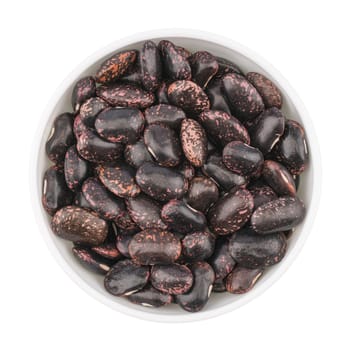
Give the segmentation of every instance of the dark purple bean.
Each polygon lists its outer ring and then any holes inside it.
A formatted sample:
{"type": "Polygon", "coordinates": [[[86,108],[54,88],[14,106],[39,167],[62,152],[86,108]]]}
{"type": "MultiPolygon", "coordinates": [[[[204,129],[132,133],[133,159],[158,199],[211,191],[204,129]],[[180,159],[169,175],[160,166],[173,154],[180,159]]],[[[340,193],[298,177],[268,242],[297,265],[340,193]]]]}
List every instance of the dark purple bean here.
{"type": "Polygon", "coordinates": [[[250,138],[248,132],[238,119],[222,111],[208,110],[210,111],[205,111],[200,114],[199,120],[204,127],[208,134],[213,140],[216,143],[223,147],[225,147],[229,142],[234,141],[241,141],[247,144],[251,143],[250,142],[250,138]]]}
{"type": "Polygon", "coordinates": [[[227,101],[225,96],[222,91],[222,83],[221,79],[212,79],[210,83],[208,85],[205,91],[205,92],[208,97],[210,101],[210,105],[212,110],[217,110],[222,111],[226,113],[231,114],[231,112],[227,101]]]}
{"type": "Polygon", "coordinates": [[[256,174],[260,169],[263,165],[264,159],[262,153],[256,148],[250,146],[240,141],[232,141],[226,145],[223,151],[223,161],[227,168],[236,173],[243,176],[250,176],[256,174]]]}
{"type": "Polygon", "coordinates": [[[181,124],[181,130],[180,134],[182,147],[184,154],[190,163],[196,167],[200,167],[204,165],[207,157],[207,139],[205,131],[200,124],[196,121],[192,119],[184,119],[181,124]]]}
{"type": "Polygon", "coordinates": [[[207,161],[202,168],[203,171],[206,176],[210,177],[213,181],[224,189],[229,190],[235,186],[244,186],[248,181],[246,177],[233,173],[225,166],[222,160],[222,157],[216,154],[214,154],[208,157],[207,161]]]}
{"type": "Polygon", "coordinates": [[[275,232],[285,231],[295,227],[302,222],[306,214],[304,203],[299,199],[295,197],[282,197],[264,204],[257,208],[252,215],[251,220],[252,229],[261,234],[267,234],[275,232]]]}
{"type": "Polygon", "coordinates": [[[192,179],[186,198],[187,203],[193,208],[201,212],[206,213],[209,208],[218,200],[219,196],[219,192],[218,188],[214,182],[208,178],[203,176],[199,176],[192,179]]]}
{"type": "Polygon", "coordinates": [[[285,123],[285,118],[279,109],[273,107],[266,110],[255,119],[253,125],[249,128],[249,132],[251,137],[251,145],[259,149],[264,155],[269,153],[273,148],[280,138],[284,131],[285,123]]]}
{"type": "Polygon", "coordinates": [[[281,162],[289,170],[292,175],[298,175],[302,173],[305,169],[308,163],[309,155],[307,143],[304,129],[298,122],[291,120],[287,120],[285,126],[285,130],[279,141],[274,148],[274,154],[277,160],[281,162]]]}
{"type": "Polygon", "coordinates": [[[136,62],[128,68],[126,72],[122,77],[118,78],[118,82],[119,81],[132,84],[141,86],[142,84],[142,80],[141,69],[139,60],[136,60],[136,62]]]}
{"type": "Polygon", "coordinates": [[[262,176],[265,181],[278,195],[283,196],[296,196],[296,189],[293,177],[283,165],[279,163],[272,160],[265,160],[262,171],[262,176]]]}
{"type": "Polygon", "coordinates": [[[119,78],[124,75],[132,64],[136,61],[137,55],[137,50],[128,50],[115,54],[109,58],[104,61],[101,65],[96,74],[96,81],[99,83],[108,83],[113,81],[119,78]]]}
{"type": "Polygon", "coordinates": [[[143,289],[128,296],[127,297],[128,300],[135,304],[144,306],[145,307],[151,307],[155,308],[163,306],[172,303],[172,296],[168,294],[164,293],[161,292],[151,286],[147,286],[143,288],[143,289]]]}
{"type": "Polygon", "coordinates": [[[144,132],[144,141],[149,151],[158,163],[163,166],[172,167],[177,165],[180,163],[182,154],[180,141],[175,131],[166,125],[162,124],[154,124],[147,126],[144,132]]]}
{"type": "Polygon", "coordinates": [[[226,96],[230,106],[231,110],[238,119],[243,120],[249,120],[254,118],[262,112],[264,108],[264,104],[261,97],[253,85],[248,82],[242,75],[234,73],[230,73],[225,75],[222,79],[223,85],[223,90],[226,96]]]}
{"type": "Polygon", "coordinates": [[[109,166],[108,165],[100,166],[98,170],[98,174],[99,178],[103,184],[106,188],[117,196],[122,198],[133,197],[137,196],[140,192],[140,189],[135,180],[135,170],[127,164],[122,162],[118,162],[113,165],[109,166]]]}
{"type": "Polygon", "coordinates": [[[102,217],[106,220],[113,220],[119,217],[125,209],[125,206],[123,202],[120,198],[116,197],[105,188],[98,179],[92,177],[87,179],[84,183],[82,187],[82,192],[86,200],[89,204],[90,208],[97,212],[102,217]]]}
{"type": "Polygon", "coordinates": [[[50,160],[55,163],[63,163],[65,155],[69,147],[75,143],[75,140],[73,132],[73,115],[70,113],[64,113],[56,117],[45,145],[47,155],[50,160]]]}
{"type": "Polygon", "coordinates": [[[117,237],[116,247],[120,252],[123,255],[128,258],[132,258],[131,257],[128,250],[129,244],[133,236],[134,235],[126,234],[119,234],[117,237]]]}
{"type": "Polygon", "coordinates": [[[162,201],[167,201],[173,199],[179,199],[183,197],[188,188],[188,182],[183,175],[176,171],[171,169],[162,167],[154,163],[146,162],[137,169],[136,176],[136,182],[144,193],[157,200],[162,201]]]}
{"type": "Polygon", "coordinates": [[[97,88],[96,93],[98,96],[110,104],[114,106],[126,107],[143,109],[149,107],[154,103],[155,99],[153,93],[146,91],[135,85],[121,82],[117,82],[107,86],[102,85],[97,88]]]}
{"type": "Polygon", "coordinates": [[[182,55],[185,59],[188,59],[192,54],[189,50],[181,46],[176,45],[176,49],[178,53],[182,55]]]}
{"type": "Polygon", "coordinates": [[[282,106],[282,97],[281,93],[277,87],[273,82],[263,75],[259,73],[254,72],[250,72],[246,74],[247,80],[253,85],[254,85],[257,90],[263,99],[264,103],[267,108],[274,107],[280,109],[282,106]]]}
{"type": "Polygon", "coordinates": [[[85,159],[92,162],[97,163],[104,163],[113,162],[119,159],[123,152],[123,148],[122,144],[118,143],[112,143],[104,140],[97,135],[98,134],[91,130],[86,130],[81,133],[78,139],[77,145],[77,149],[80,155],[85,159]]]}
{"type": "Polygon", "coordinates": [[[147,108],[145,111],[145,118],[148,124],[162,123],[174,129],[180,128],[181,123],[186,117],[186,116],[183,110],[177,107],[167,104],[160,104],[147,108]]]}
{"type": "Polygon", "coordinates": [[[237,188],[218,200],[214,206],[209,211],[208,217],[211,229],[215,234],[226,235],[239,230],[249,219],[252,213],[254,203],[253,198],[249,191],[241,188],[237,188]]]}
{"type": "Polygon", "coordinates": [[[114,265],[112,267],[105,277],[104,284],[106,290],[111,294],[118,296],[123,296],[130,295],[142,289],[146,285],[149,278],[150,274],[149,268],[145,266],[141,266],[129,259],[125,259],[118,262],[114,265]]]}
{"type": "Polygon", "coordinates": [[[165,74],[171,79],[176,80],[184,80],[191,79],[191,68],[189,63],[187,59],[184,55],[182,50],[179,50],[171,41],[163,40],[159,42],[158,46],[160,50],[163,62],[163,66],[165,74]]]}
{"type": "Polygon", "coordinates": [[[156,100],[158,104],[169,104],[168,95],[167,96],[168,87],[169,83],[163,81],[157,90],[155,94],[156,94],[156,100]]]}
{"type": "Polygon", "coordinates": [[[242,294],[247,292],[251,290],[254,286],[263,273],[263,268],[249,269],[241,266],[237,266],[226,278],[226,290],[231,293],[236,294],[242,294]]]}
{"type": "Polygon", "coordinates": [[[161,81],[162,75],[162,64],[160,54],[156,44],[152,41],[149,40],[144,42],[143,46],[140,52],[140,57],[141,77],[142,83],[144,88],[148,91],[155,91],[159,86],[161,81]]]}
{"type": "Polygon", "coordinates": [[[206,218],[203,213],[199,212],[188,206],[182,201],[174,199],[165,204],[162,209],[161,214],[162,219],[171,231],[182,233],[185,233],[202,230],[206,227],[206,218]]]}
{"type": "Polygon", "coordinates": [[[151,274],[150,281],[152,283],[153,287],[165,293],[176,295],[182,294],[188,292],[191,287],[193,283],[193,276],[191,270],[187,266],[178,264],[170,264],[168,265],[154,265],[151,270],[151,274]]]}
{"type": "Polygon", "coordinates": [[[215,279],[220,280],[224,279],[233,269],[236,263],[230,254],[228,249],[229,243],[226,237],[220,237],[216,239],[214,251],[208,262],[209,262],[215,273],[215,279]]]}
{"type": "Polygon", "coordinates": [[[83,266],[91,271],[104,275],[109,271],[111,266],[114,263],[92,252],[89,248],[76,246],[72,248],[73,256],[75,256],[77,259],[83,266]]]}
{"type": "Polygon", "coordinates": [[[152,228],[153,229],[147,229],[134,235],[129,244],[129,253],[135,262],[143,265],[166,264],[174,263],[181,253],[181,242],[173,234],[165,230],[160,230],[152,228]]]}
{"type": "Polygon", "coordinates": [[[74,205],[82,208],[91,209],[90,205],[87,201],[85,197],[82,192],[83,191],[78,191],[75,196],[72,204],[74,205]]]}
{"type": "Polygon", "coordinates": [[[146,146],[144,142],[144,139],[142,138],[135,143],[131,145],[127,145],[125,148],[124,153],[124,158],[127,163],[135,168],[141,167],[140,166],[144,163],[153,161],[153,159],[146,146]]]}
{"type": "Polygon", "coordinates": [[[113,235],[113,239],[110,239],[108,236],[106,241],[101,245],[89,248],[93,251],[93,252],[102,257],[111,260],[116,260],[122,258],[123,256],[116,246],[116,238],[114,234],[113,235]]]}
{"type": "Polygon", "coordinates": [[[210,108],[210,103],[208,98],[200,86],[191,81],[185,80],[178,80],[169,85],[168,90],[168,97],[170,102],[176,106],[182,108],[185,112],[197,114],[201,113],[201,112],[210,108]]]}
{"type": "Polygon", "coordinates": [[[201,310],[207,303],[211,293],[213,282],[214,284],[215,275],[213,270],[208,263],[204,262],[195,262],[195,263],[188,265],[194,277],[193,285],[189,292],[176,296],[176,302],[185,310],[189,312],[196,312],[201,310]]]}
{"type": "Polygon", "coordinates": [[[237,232],[230,238],[229,247],[229,252],[233,258],[240,266],[253,269],[259,267],[267,267],[275,264],[282,260],[286,251],[286,240],[283,234],[279,233],[275,233],[267,235],[259,235],[252,230],[247,228],[237,232]]]}
{"type": "Polygon", "coordinates": [[[103,243],[107,236],[108,230],[107,222],[100,218],[95,213],[88,210],[73,206],[66,206],[57,211],[52,219],[51,226],[54,233],[61,238],[77,243],[92,245],[99,245],[103,243]]]}
{"type": "Polygon", "coordinates": [[[73,132],[76,139],[78,140],[81,135],[89,130],[91,130],[91,128],[84,124],[84,123],[79,113],[74,119],[73,128],[73,132]]]}
{"type": "Polygon", "coordinates": [[[89,176],[90,171],[89,170],[89,165],[87,161],[79,156],[75,144],[68,149],[65,157],[64,168],[64,173],[66,182],[68,187],[73,191],[75,191],[80,188],[85,179],[89,176]]]}
{"type": "Polygon", "coordinates": [[[263,185],[253,185],[249,187],[249,190],[253,197],[254,201],[254,210],[256,209],[263,204],[273,200],[277,199],[277,195],[276,194],[271,187],[261,184],[263,185]]]}
{"type": "Polygon", "coordinates": [[[213,55],[206,51],[197,51],[192,55],[188,58],[192,71],[192,81],[194,82],[203,88],[205,88],[209,82],[218,71],[219,66],[218,63],[213,55]]]}
{"type": "Polygon", "coordinates": [[[82,78],[81,79],[77,81],[73,89],[73,90],[71,98],[71,103],[74,111],[78,112],[80,108],[83,103],[90,98],[95,96],[96,90],[96,86],[94,78],[90,76],[82,78]]]}
{"type": "Polygon", "coordinates": [[[188,180],[189,181],[191,181],[195,175],[195,168],[186,160],[184,160],[181,164],[174,168],[174,170],[175,170],[184,176],[184,178],[188,180]]]}
{"type": "Polygon", "coordinates": [[[81,106],[79,113],[81,119],[86,126],[93,128],[95,124],[95,119],[98,114],[110,105],[99,97],[94,97],[85,101],[81,106]]]}
{"type": "Polygon", "coordinates": [[[73,200],[73,193],[69,189],[66,184],[64,175],[63,171],[56,166],[53,166],[47,169],[43,177],[42,198],[42,203],[44,208],[50,216],[54,215],[57,210],[63,207],[71,204],[73,200]]]}
{"type": "Polygon", "coordinates": [[[214,281],[212,291],[216,293],[221,293],[226,291],[226,286],[223,280],[219,279],[214,281]]]}
{"type": "Polygon", "coordinates": [[[215,246],[215,238],[213,234],[209,232],[205,231],[198,231],[191,233],[187,234],[182,240],[182,253],[186,261],[200,261],[205,260],[212,256],[215,246]]]}
{"type": "Polygon", "coordinates": [[[240,68],[234,63],[233,62],[221,57],[216,57],[219,67],[218,71],[215,77],[218,78],[220,78],[224,76],[229,73],[234,73],[243,75],[243,74],[240,68]]]}
{"type": "Polygon", "coordinates": [[[115,225],[119,228],[123,230],[124,234],[134,234],[140,231],[141,230],[137,225],[132,219],[128,212],[126,210],[122,212],[122,214],[117,217],[114,221],[115,225]]]}
{"type": "Polygon", "coordinates": [[[110,142],[119,142],[127,144],[134,144],[139,138],[144,126],[144,116],[140,110],[133,108],[107,108],[98,115],[95,122],[95,127],[99,135],[110,142]]]}
{"type": "Polygon", "coordinates": [[[155,201],[149,197],[143,194],[141,194],[136,197],[127,199],[126,203],[128,211],[133,221],[142,229],[155,228],[162,229],[166,229],[167,225],[162,221],[161,216],[161,206],[155,201]]]}

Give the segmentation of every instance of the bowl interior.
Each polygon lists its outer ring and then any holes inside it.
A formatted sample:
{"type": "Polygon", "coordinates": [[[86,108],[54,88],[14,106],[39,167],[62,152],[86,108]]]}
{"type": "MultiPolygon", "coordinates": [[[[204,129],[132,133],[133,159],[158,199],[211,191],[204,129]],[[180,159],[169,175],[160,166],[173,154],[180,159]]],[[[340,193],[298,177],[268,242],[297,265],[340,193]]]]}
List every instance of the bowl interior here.
{"type": "MultiPolygon", "coordinates": [[[[50,230],[50,219],[39,203],[46,239],[53,249],[64,268],[75,281],[104,303],[118,310],[144,318],[166,321],[184,321],[188,319],[204,318],[218,314],[225,310],[234,309],[261,293],[271,282],[275,275],[285,269],[298,242],[302,240],[303,230],[306,220],[296,230],[289,241],[286,256],[282,262],[268,269],[252,291],[243,295],[234,295],[227,293],[213,293],[205,309],[197,314],[188,314],[176,305],[171,305],[158,309],[147,308],[135,305],[122,298],[114,297],[105,291],[103,285],[103,278],[87,271],[76,261],[71,252],[72,244],[56,237],[50,230]]],[[[192,51],[204,50],[233,61],[245,72],[253,71],[262,73],[272,80],[281,90],[284,98],[283,111],[287,118],[293,119],[305,125],[302,114],[302,109],[298,108],[296,100],[287,93],[284,80],[266,65],[264,68],[256,62],[255,56],[252,52],[247,58],[247,52],[237,47],[198,37],[187,37],[183,35],[174,36],[168,35],[160,37],[155,35],[147,38],[157,42],[162,39],[168,39],[192,51]]],[[[101,52],[90,58],[68,77],[53,102],[45,117],[45,124],[41,126],[42,130],[40,143],[37,158],[36,188],[38,202],[40,202],[42,181],[43,174],[50,164],[45,155],[45,144],[54,118],[62,112],[71,111],[70,98],[74,83],[80,78],[87,75],[93,75],[101,62],[113,53],[122,50],[134,48],[140,48],[145,37],[138,41],[130,42],[124,46],[112,45],[101,52]]],[[[305,203],[306,207],[310,208],[313,192],[313,160],[311,156],[310,165],[301,178],[299,190],[299,196],[305,203]]]]}

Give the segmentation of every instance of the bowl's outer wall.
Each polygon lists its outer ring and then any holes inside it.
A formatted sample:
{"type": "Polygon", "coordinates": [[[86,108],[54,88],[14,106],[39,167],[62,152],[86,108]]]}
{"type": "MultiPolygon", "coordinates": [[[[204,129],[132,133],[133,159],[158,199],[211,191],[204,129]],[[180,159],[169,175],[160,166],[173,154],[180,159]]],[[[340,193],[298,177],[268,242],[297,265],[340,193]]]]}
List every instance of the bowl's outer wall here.
{"type": "Polygon", "coordinates": [[[33,150],[33,166],[30,170],[32,183],[31,183],[33,206],[38,223],[45,239],[50,249],[62,267],[74,281],[90,294],[105,304],[119,311],[145,319],[163,322],[180,322],[203,319],[215,316],[234,309],[244,304],[260,294],[279,278],[290,265],[300,250],[311,228],[317,208],[320,196],[321,178],[321,165],[318,144],[312,123],[301,101],[289,84],[274,68],[255,53],[230,40],[209,33],[185,30],[165,30],[154,32],[146,32],[115,42],[90,56],[70,74],[57,90],[44,113],[35,138],[33,150]],[[281,90],[284,98],[283,111],[287,118],[296,120],[303,124],[306,130],[310,156],[310,163],[308,169],[302,174],[299,195],[304,201],[308,211],[306,219],[297,229],[288,243],[287,253],[282,262],[268,269],[251,292],[241,295],[234,295],[226,293],[213,293],[205,309],[200,312],[192,314],[185,312],[176,305],[172,305],[158,309],[145,308],[133,304],[122,298],[116,298],[106,292],[103,287],[103,278],[87,271],[77,262],[71,253],[72,243],[57,238],[50,230],[50,218],[43,209],[41,205],[41,191],[43,174],[50,164],[45,154],[45,144],[54,118],[60,113],[73,110],[70,103],[71,92],[75,82],[80,78],[87,75],[93,75],[100,63],[109,56],[115,52],[131,48],[140,48],[143,41],[149,39],[157,42],[163,39],[168,39],[194,52],[198,50],[206,50],[215,54],[233,61],[240,66],[244,73],[253,71],[262,73],[271,79],[281,90]]]}

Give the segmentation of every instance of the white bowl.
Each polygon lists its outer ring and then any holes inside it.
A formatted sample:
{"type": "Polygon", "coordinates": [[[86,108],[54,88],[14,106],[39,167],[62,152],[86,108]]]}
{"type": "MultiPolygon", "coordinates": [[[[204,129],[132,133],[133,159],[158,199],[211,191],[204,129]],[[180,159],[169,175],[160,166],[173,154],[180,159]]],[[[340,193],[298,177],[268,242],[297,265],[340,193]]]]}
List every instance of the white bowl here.
{"type": "Polygon", "coordinates": [[[115,42],[91,55],[74,70],[69,75],[55,92],[41,119],[34,143],[31,176],[31,186],[34,212],[39,226],[45,240],[56,259],[69,276],[83,289],[98,300],[116,310],[133,316],[148,320],[164,322],[181,322],[205,319],[231,311],[245,304],[262,293],[276,281],[287,269],[300,251],[311,229],[319,201],[321,184],[321,164],[317,138],[311,121],[303,104],[293,89],[278,71],[257,54],[233,41],[210,33],[190,30],[159,30],[155,31],[140,33],[115,42]],[[50,227],[50,219],[42,207],[41,202],[42,179],[45,170],[49,165],[45,152],[45,144],[54,118],[59,114],[66,111],[71,111],[70,98],[74,83],[80,78],[94,73],[101,62],[113,53],[121,50],[141,47],[143,41],[148,39],[156,41],[163,39],[168,39],[193,51],[206,50],[214,54],[231,60],[239,65],[244,72],[254,71],[262,73],[272,80],[280,89],[284,97],[283,112],[289,118],[299,121],[305,128],[307,136],[310,154],[310,162],[308,168],[302,175],[299,191],[299,195],[305,203],[307,210],[307,215],[304,221],[296,230],[289,242],[286,255],[280,263],[266,270],[263,276],[251,291],[242,295],[234,295],[227,293],[213,293],[206,307],[198,313],[187,313],[176,305],[171,305],[157,309],[147,308],[135,305],[122,298],[115,297],[107,293],[103,286],[103,278],[87,271],[76,261],[71,252],[71,243],[59,238],[52,233],[50,227]]]}

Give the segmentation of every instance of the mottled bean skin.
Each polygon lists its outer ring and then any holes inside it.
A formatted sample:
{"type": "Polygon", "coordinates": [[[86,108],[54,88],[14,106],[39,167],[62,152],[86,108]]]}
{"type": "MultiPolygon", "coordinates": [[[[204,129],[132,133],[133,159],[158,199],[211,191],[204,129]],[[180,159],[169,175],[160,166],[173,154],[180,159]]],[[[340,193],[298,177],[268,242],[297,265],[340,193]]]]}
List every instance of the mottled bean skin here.
{"type": "Polygon", "coordinates": [[[188,192],[186,198],[187,203],[193,208],[204,213],[206,213],[209,208],[218,200],[219,196],[219,192],[218,188],[214,182],[208,178],[203,176],[199,176],[194,178],[193,178],[190,184],[188,192]]]}
{"type": "Polygon", "coordinates": [[[102,139],[95,132],[91,130],[84,130],[78,139],[77,145],[77,149],[80,155],[85,159],[91,162],[98,163],[106,163],[113,162],[119,159],[123,152],[123,148],[122,144],[118,143],[112,143],[102,139]]]}
{"type": "Polygon", "coordinates": [[[105,277],[104,284],[107,291],[112,294],[116,296],[129,295],[134,293],[143,288],[146,284],[149,278],[150,274],[149,268],[145,266],[141,266],[137,264],[131,260],[126,259],[118,262],[114,265],[112,267],[105,277]]]}
{"type": "Polygon", "coordinates": [[[126,201],[127,208],[130,215],[134,222],[142,229],[152,228],[165,229],[167,228],[167,225],[162,221],[161,216],[161,205],[155,201],[151,198],[143,194],[139,194],[136,198],[128,198],[126,201]]]}
{"type": "Polygon", "coordinates": [[[273,107],[266,110],[262,113],[254,120],[253,125],[249,128],[249,132],[251,136],[251,145],[259,149],[264,155],[269,153],[273,148],[280,138],[284,131],[285,123],[285,118],[279,109],[273,107]]]}
{"type": "Polygon", "coordinates": [[[236,173],[243,176],[249,176],[253,175],[258,172],[261,168],[264,162],[264,158],[261,152],[256,148],[254,148],[240,141],[232,141],[226,145],[223,151],[223,161],[227,168],[236,173]]]}
{"type": "Polygon", "coordinates": [[[231,112],[227,101],[225,96],[222,91],[222,83],[221,79],[212,79],[208,85],[205,91],[205,92],[208,97],[210,101],[210,105],[212,110],[217,110],[222,111],[226,113],[231,114],[231,112]]]}
{"type": "Polygon", "coordinates": [[[259,185],[255,185],[249,186],[249,190],[253,197],[254,201],[254,209],[258,208],[261,205],[270,201],[277,199],[277,195],[276,194],[271,187],[270,187],[266,185],[263,184],[259,185]]]}
{"type": "Polygon", "coordinates": [[[120,252],[122,255],[128,258],[131,258],[128,248],[130,242],[133,237],[133,235],[127,234],[119,234],[117,237],[116,247],[120,252]]]}
{"type": "Polygon", "coordinates": [[[285,130],[279,141],[274,148],[274,154],[277,160],[281,162],[289,170],[292,175],[299,175],[305,170],[308,163],[309,157],[309,153],[304,129],[298,122],[291,120],[287,120],[285,126],[285,130]]]}
{"type": "Polygon", "coordinates": [[[281,93],[274,83],[262,74],[254,72],[249,72],[246,76],[247,80],[253,85],[254,85],[257,90],[263,99],[264,103],[267,108],[274,107],[280,109],[282,106],[282,102],[283,102],[281,93]]]}
{"type": "Polygon", "coordinates": [[[156,100],[158,104],[169,104],[168,94],[167,93],[170,82],[167,82],[163,81],[155,93],[156,97],[156,100]]]}
{"type": "Polygon", "coordinates": [[[47,156],[52,162],[58,164],[63,163],[65,155],[69,147],[74,144],[75,140],[73,132],[73,115],[70,113],[64,113],[55,118],[55,119],[45,146],[47,156]]]}
{"type": "Polygon", "coordinates": [[[306,214],[306,210],[303,202],[299,199],[295,197],[282,197],[264,204],[257,208],[252,215],[251,220],[252,229],[261,234],[267,234],[275,232],[285,231],[293,228],[303,221],[306,214]]]}
{"type": "Polygon", "coordinates": [[[108,226],[106,222],[98,217],[96,213],[74,206],[66,206],[57,211],[52,219],[51,226],[54,233],[64,239],[77,243],[89,245],[99,245],[106,239],[108,231],[108,226]]]}
{"type": "Polygon", "coordinates": [[[82,119],[82,118],[79,113],[74,119],[73,126],[73,132],[76,139],[78,140],[81,135],[86,132],[90,130],[90,132],[92,128],[86,125],[85,124],[82,119]]]}
{"type": "Polygon", "coordinates": [[[171,295],[164,293],[163,293],[149,285],[148,285],[141,290],[132,294],[127,296],[127,298],[130,302],[147,307],[151,307],[155,308],[163,306],[171,303],[173,299],[171,295]]]}
{"type": "Polygon", "coordinates": [[[188,206],[182,201],[174,199],[165,204],[162,209],[161,214],[162,219],[166,224],[170,230],[175,232],[182,233],[186,233],[195,231],[202,230],[206,227],[206,218],[203,213],[195,210],[188,206]]]}
{"type": "Polygon", "coordinates": [[[109,260],[115,261],[123,257],[123,256],[116,246],[116,240],[114,236],[114,239],[109,241],[107,237],[107,240],[102,245],[89,248],[97,255],[109,260]]]}
{"type": "Polygon", "coordinates": [[[214,154],[208,157],[207,161],[202,168],[203,173],[212,179],[216,183],[220,186],[225,190],[229,190],[235,186],[244,186],[248,181],[246,177],[232,172],[225,166],[222,160],[222,157],[216,154],[214,154]]]}
{"type": "Polygon", "coordinates": [[[79,113],[80,117],[85,125],[89,127],[94,127],[95,121],[96,116],[102,111],[108,107],[109,107],[109,104],[100,98],[98,97],[92,97],[84,102],[81,106],[79,113]]]}
{"type": "Polygon", "coordinates": [[[212,139],[216,143],[224,148],[230,141],[241,141],[247,144],[251,143],[250,142],[250,138],[248,132],[238,119],[222,111],[209,110],[202,112],[199,116],[199,121],[204,127],[208,134],[212,139]]]}
{"type": "Polygon", "coordinates": [[[207,139],[205,131],[201,125],[196,121],[192,119],[184,119],[181,124],[181,133],[180,131],[182,148],[185,156],[192,165],[196,167],[200,167],[203,166],[206,160],[208,151],[207,150],[207,139]]]}
{"type": "Polygon", "coordinates": [[[80,188],[84,180],[89,176],[90,172],[89,165],[87,161],[80,157],[76,149],[76,145],[72,145],[68,150],[65,156],[64,167],[64,171],[66,183],[69,188],[73,191],[75,191],[80,188]]]}
{"type": "Polygon", "coordinates": [[[193,285],[189,292],[176,296],[176,302],[185,310],[189,312],[197,312],[201,310],[206,304],[210,296],[215,277],[214,271],[208,263],[204,262],[195,262],[195,263],[188,265],[194,277],[193,285]]]}
{"type": "Polygon", "coordinates": [[[125,234],[134,234],[140,231],[141,230],[138,226],[132,219],[127,210],[123,211],[121,215],[120,215],[115,219],[114,220],[115,225],[119,228],[123,230],[125,234]]]}
{"type": "Polygon", "coordinates": [[[183,175],[176,171],[171,169],[162,167],[152,163],[147,162],[138,168],[136,175],[136,182],[144,193],[157,200],[162,201],[167,201],[173,199],[181,199],[188,189],[188,182],[183,175]]]}
{"type": "Polygon", "coordinates": [[[254,286],[263,273],[263,268],[249,269],[241,266],[237,266],[226,278],[226,289],[229,293],[238,294],[242,294],[247,292],[251,290],[254,286]]]}
{"type": "Polygon", "coordinates": [[[163,65],[165,73],[170,79],[175,80],[184,80],[191,79],[191,68],[189,63],[186,57],[184,56],[182,51],[177,48],[174,44],[167,40],[163,40],[159,42],[158,46],[160,50],[163,62],[163,65]]]}
{"type": "Polygon", "coordinates": [[[187,266],[178,264],[170,264],[168,265],[154,265],[151,270],[151,275],[150,280],[154,288],[155,288],[165,293],[176,295],[182,294],[188,292],[192,286],[193,282],[193,276],[191,270],[187,266]]]}
{"type": "Polygon", "coordinates": [[[173,167],[179,164],[181,160],[182,153],[180,141],[175,131],[166,125],[162,124],[153,124],[145,128],[144,134],[144,141],[149,151],[152,155],[159,165],[167,167],[173,167]]]}
{"type": "Polygon", "coordinates": [[[42,199],[42,203],[44,208],[48,214],[52,216],[59,209],[63,207],[71,204],[73,200],[73,193],[69,189],[66,184],[64,174],[62,170],[56,166],[52,166],[46,170],[43,178],[42,199]]]}
{"type": "Polygon", "coordinates": [[[148,124],[162,123],[174,129],[178,129],[180,127],[181,123],[186,117],[186,116],[183,110],[177,107],[167,104],[157,104],[150,107],[145,110],[145,118],[148,124]]]}
{"type": "Polygon", "coordinates": [[[272,160],[265,160],[262,171],[262,176],[265,182],[280,196],[296,196],[296,188],[293,177],[283,165],[279,163],[272,160]]]}
{"type": "Polygon", "coordinates": [[[144,142],[144,139],[142,138],[135,143],[130,145],[127,145],[124,150],[124,158],[127,163],[133,167],[136,168],[140,167],[143,163],[153,161],[152,155],[149,152],[144,142]]]}
{"type": "Polygon", "coordinates": [[[221,57],[216,57],[216,61],[217,61],[219,66],[218,71],[215,77],[217,78],[221,78],[227,74],[230,73],[243,74],[240,68],[234,63],[233,62],[221,57]]]}
{"type": "Polygon", "coordinates": [[[205,110],[209,109],[210,105],[209,99],[200,86],[191,81],[183,80],[178,80],[169,85],[168,90],[168,97],[170,102],[176,106],[182,108],[186,112],[196,114],[198,114],[205,110]]]}
{"type": "Polygon", "coordinates": [[[85,197],[82,192],[83,191],[77,191],[72,203],[75,207],[76,206],[83,208],[91,209],[90,205],[87,201],[85,197]]]}
{"type": "Polygon", "coordinates": [[[107,220],[113,220],[117,218],[125,211],[125,206],[122,200],[111,193],[104,187],[98,179],[92,177],[89,178],[83,183],[82,190],[84,197],[89,204],[89,207],[98,213],[102,217],[107,220]]]}
{"type": "Polygon", "coordinates": [[[243,120],[249,120],[254,118],[262,112],[264,108],[264,104],[261,97],[253,85],[248,82],[242,75],[234,73],[230,73],[225,75],[222,79],[223,85],[223,90],[226,96],[230,106],[231,110],[238,119],[243,120]]]}
{"type": "Polygon", "coordinates": [[[252,269],[259,267],[267,267],[278,263],[284,257],[286,250],[286,239],[282,233],[275,233],[267,235],[260,235],[250,229],[246,228],[237,232],[230,238],[229,245],[229,251],[234,260],[241,266],[252,269]]]}
{"type": "Polygon", "coordinates": [[[214,234],[225,235],[233,233],[241,228],[249,219],[252,213],[254,203],[253,198],[247,189],[238,188],[220,199],[216,203],[210,210],[208,216],[210,226],[214,234]]]}
{"type": "Polygon", "coordinates": [[[192,72],[192,80],[197,84],[203,88],[205,88],[214,75],[217,73],[219,66],[217,61],[215,57],[210,53],[206,51],[198,51],[191,55],[188,59],[191,66],[192,72]]]}
{"type": "Polygon", "coordinates": [[[100,180],[106,188],[117,196],[122,198],[133,197],[137,196],[140,192],[140,189],[135,180],[135,169],[134,169],[122,161],[110,166],[105,165],[98,167],[98,175],[100,180]]]}
{"type": "Polygon", "coordinates": [[[181,254],[181,244],[178,238],[168,231],[151,228],[142,231],[133,236],[129,244],[129,254],[136,263],[144,265],[165,264],[169,264],[175,262],[181,254]]]}
{"type": "Polygon", "coordinates": [[[138,140],[143,129],[145,120],[142,112],[135,108],[107,108],[98,115],[95,122],[95,127],[99,135],[110,142],[119,142],[127,144],[133,144],[138,140]]]}
{"type": "Polygon", "coordinates": [[[150,106],[155,102],[155,98],[152,92],[148,92],[137,86],[129,83],[118,82],[106,86],[102,85],[97,88],[96,93],[97,95],[108,103],[114,106],[126,107],[142,109],[146,108],[150,106]]]}
{"type": "Polygon", "coordinates": [[[131,65],[136,61],[137,55],[137,50],[129,50],[127,51],[119,52],[106,60],[102,63],[96,74],[96,81],[99,83],[108,83],[113,81],[119,78],[125,74],[131,65]]]}
{"type": "Polygon", "coordinates": [[[212,256],[215,246],[215,238],[213,234],[209,232],[205,231],[198,231],[191,233],[187,234],[182,240],[182,253],[187,261],[200,261],[205,260],[212,256]]]}
{"type": "Polygon", "coordinates": [[[152,41],[149,40],[144,42],[143,46],[140,52],[140,56],[141,78],[143,87],[148,91],[155,91],[158,87],[160,85],[162,73],[162,64],[160,54],[156,44],[152,41]]]}
{"type": "Polygon", "coordinates": [[[94,78],[90,76],[82,78],[78,80],[73,89],[72,95],[71,98],[71,103],[74,111],[78,111],[83,103],[90,98],[95,96],[96,90],[96,86],[94,78]]]}
{"type": "Polygon", "coordinates": [[[230,254],[228,249],[229,243],[227,237],[220,237],[216,239],[214,252],[208,261],[215,273],[215,280],[221,280],[225,278],[233,269],[235,267],[236,263],[230,254]]]}
{"type": "Polygon", "coordinates": [[[103,258],[92,252],[89,248],[76,246],[72,248],[72,252],[74,257],[86,268],[96,273],[104,275],[109,271],[111,266],[114,263],[103,258]]]}

